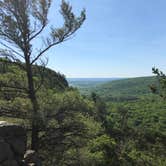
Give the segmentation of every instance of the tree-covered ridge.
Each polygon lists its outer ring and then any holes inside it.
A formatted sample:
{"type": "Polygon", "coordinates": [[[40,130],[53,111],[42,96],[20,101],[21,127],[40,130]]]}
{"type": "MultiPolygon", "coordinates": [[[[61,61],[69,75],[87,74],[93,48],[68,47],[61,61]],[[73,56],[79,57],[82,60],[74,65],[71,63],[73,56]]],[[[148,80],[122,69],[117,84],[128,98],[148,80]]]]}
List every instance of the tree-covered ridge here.
{"type": "Polygon", "coordinates": [[[92,86],[88,86],[88,82],[85,87],[84,85],[79,83],[78,87],[76,84],[76,86],[80,91],[83,94],[88,96],[92,93],[90,92],[94,92],[96,93],[105,100],[128,100],[134,100],[144,95],[152,95],[152,93],[150,87],[158,84],[157,78],[155,77],[139,77],[135,78],[130,78],[126,79],[114,80],[113,81],[100,84],[92,86]]]}
{"type": "MultiPolygon", "coordinates": [[[[31,111],[32,107],[27,93],[28,91],[28,87],[26,75],[25,71],[20,69],[16,63],[21,63],[19,62],[13,62],[8,59],[1,58],[0,61],[0,110],[0,115],[2,116],[4,115],[8,117],[26,118],[28,119],[32,117],[31,111]]],[[[36,95],[41,98],[41,93],[42,91],[46,93],[47,90],[50,90],[54,92],[61,93],[68,89],[69,88],[68,83],[65,77],[65,76],[50,69],[46,68],[42,66],[33,65],[32,68],[34,84],[34,86],[36,90],[36,95]]],[[[26,65],[23,63],[20,64],[24,67],[26,65]]]]}
{"type": "Polygon", "coordinates": [[[98,93],[105,98],[110,98],[111,100],[111,97],[116,98],[128,99],[129,100],[135,99],[143,95],[150,95],[151,93],[150,86],[156,84],[157,84],[157,79],[154,77],[140,77],[136,78],[133,78],[121,80],[113,81],[110,83],[109,83],[102,85],[96,89],[96,93],[98,93]]]}
{"type": "MultiPolygon", "coordinates": [[[[44,85],[45,86],[49,88],[60,90],[64,90],[65,88],[69,87],[68,83],[64,75],[55,71],[52,70],[48,68],[42,67],[44,66],[33,65],[32,69],[33,71],[34,77],[35,77],[41,80],[44,85]]],[[[20,72],[19,71],[19,69],[15,63],[16,62],[13,62],[8,59],[0,58],[0,74],[2,74],[2,76],[8,73],[14,73],[14,71],[17,71],[16,75],[20,72]]],[[[24,66],[26,65],[24,64],[23,64],[24,66]]]]}

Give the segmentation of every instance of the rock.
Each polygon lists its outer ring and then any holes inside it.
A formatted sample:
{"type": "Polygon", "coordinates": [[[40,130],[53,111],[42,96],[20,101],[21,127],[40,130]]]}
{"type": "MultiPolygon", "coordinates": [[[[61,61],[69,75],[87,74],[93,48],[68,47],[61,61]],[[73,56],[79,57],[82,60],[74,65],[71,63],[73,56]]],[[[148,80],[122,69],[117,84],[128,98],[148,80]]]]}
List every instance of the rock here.
{"type": "Polygon", "coordinates": [[[21,165],[22,160],[25,153],[26,149],[27,138],[25,129],[21,126],[9,123],[4,121],[0,121],[0,166],[17,166],[21,165]]]}
{"type": "Polygon", "coordinates": [[[32,150],[27,150],[24,156],[24,160],[25,166],[41,166],[41,162],[36,152],[32,150]]]}
{"type": "Polygon", "coordinates": [[[19,166],[17,162],[14,160],[5,160],[7,161],[3,162],[1,166],[19,166]]]}
{"type": "Polygon", "coordinates": [[[7,143],[1,138],[0,141],[0,164],[1,162],[2,161],[10,159],[14,159],[14,155],[11,149],[9,144],[7,143]]]}
{"type": "Polygon", "coordinates": [[[19,139],[17,138],[13,138],[9,140],[8,141],[8,142],[12,148],[15,154],[17,154],[21,156],[23,156],[26,150],[26,147],[25,138],[21,137],[19,139]]]}
{"type": "Polygon", "coordinates": [[[26,151],[26,149],[27,139],[26,132],[24,128],[18,125],[12,124],[4,121],[0,121],[0,166],[41,166],[41,162],[36,152],[32,150],[31,150],[26,151]]]}

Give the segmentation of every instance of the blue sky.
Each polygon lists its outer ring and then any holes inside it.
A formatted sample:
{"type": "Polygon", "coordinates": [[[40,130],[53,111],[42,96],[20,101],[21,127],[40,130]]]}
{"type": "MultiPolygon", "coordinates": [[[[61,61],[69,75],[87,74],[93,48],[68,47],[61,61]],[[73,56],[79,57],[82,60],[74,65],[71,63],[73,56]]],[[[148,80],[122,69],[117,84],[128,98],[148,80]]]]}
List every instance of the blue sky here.
{"type": "MultiPolygon", "coordinates": [[[[86,8],[87,19],[84,24],[74,37],[74,38],[56,47],[48,52],[49,61],[48,66],[49,67],[64,74],[68,77],[131,77],[152,75],[151,68],[155,66],[166,72],[166,0],[69,0],[73,7],[73,10],[78,14],[82,8],[86,8]]],[[[61,0],[54,1],[54,2],[50,12],[50,20],[59,23],[61,22],[57,15],[58,8],[61,0]],[[56,18],[54,15],[55,12],[56,18]]]]}

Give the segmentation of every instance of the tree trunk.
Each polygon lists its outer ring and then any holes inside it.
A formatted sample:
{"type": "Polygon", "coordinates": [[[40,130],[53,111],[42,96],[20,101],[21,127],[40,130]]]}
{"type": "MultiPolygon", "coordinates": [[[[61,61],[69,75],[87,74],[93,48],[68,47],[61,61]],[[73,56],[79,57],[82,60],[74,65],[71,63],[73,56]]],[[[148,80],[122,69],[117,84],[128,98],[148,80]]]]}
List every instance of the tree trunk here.
{"type": "Polygon", "coordinates": [[[31,101],[33,110],[32,115],[32,125],[31,123],[32,127],[31,140],[31,149],[36,150],[34,151],[38,151],[38,144],[39,138],[38,134],[39,136],[39,132],[38,115],[38,110],[39,108],[38,103],[36,97],[36,93],[35,93],[33,77],[32,70],[32,65],[30,63],[29,58],[26,62],[26,69],[28,81],[28,91],[29,97],[31,101]]]}

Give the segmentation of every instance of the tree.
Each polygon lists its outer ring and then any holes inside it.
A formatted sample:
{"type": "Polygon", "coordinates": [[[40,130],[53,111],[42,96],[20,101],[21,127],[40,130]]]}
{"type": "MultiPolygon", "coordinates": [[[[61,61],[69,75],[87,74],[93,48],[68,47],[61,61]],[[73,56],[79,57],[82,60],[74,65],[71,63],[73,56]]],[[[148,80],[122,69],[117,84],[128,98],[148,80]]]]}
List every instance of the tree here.
{"type": "Polygon", "coordinates": [[[40,146],[38,154],[44,159],[43,163],[46,165],[55,165],[59,166],[68,165],[83,165],[82,162],[85,162],[83,158],[87,158],[88,162],[90,160],[90,156],[86,156],[85,152],[87,152],[88,144],[92,139],[97,137],[99,133],[102,129],[100,123],[96,122],[93,117],[88,114],[88,112],[92,112],[93,106],[91,102],[81,96],[78,91],[69,89],[61,93],[55,93],[51,90],[47,92],[47,97],[44,97],[46,93],[42,90],[40,94],[40,100],[42,107],[42,113],[46,114],[44,123],[45,131],[41,133],[39,144],[40,146]]]}
{"type": "Polygon", "coordinates": [[[96,120],[102,123],[102,125],[105,129],[105,130],[109,129],[107,128],[108,126],[107,121],[107,117],[108,113],[106,108],[106,104],[96,93],[92,92],[91,94],[91,98],[94,103],[96,107],[95,113],[96,115],[96,120]]]}
{"type": "MultiPolygon", "coordinates": [[[[32,117],[32,123],[31,148],[37,151],[38,149],[38,137],[39,132],[38,115],[39,106],[37,98],[36,93],[40,86],[35,88],[34,82],[33,73],[32,69],[33,65],[39,62],[43,62],[41,59],[46,52],[53,47],[71,38],[74,33],[78,30],[83,23],[85,19],[85,10],[82,11],[80,16],[76,17],[72,11],[72,8],[69,3],[67,3],[63,0],[62,0],[60,13],[63,16],[64,22],[63,26],[60,28],[56,28],[52,26],[49,29],[48,15],[52,2],[51,0],[0,0],[0,25],[1,23],[0,32],[0,45],[1,43],[0,56],[5,57],[14,62],[22,70],[26,71],[27,83],[27,87],[20,87],[16,86],[12,88],[21,89],[26,93],[27,93],[32,105],[33,116],[32,117]],[[35,44],[37,41],[43,45],[40,49],[38,47],[40,46],[35,44]],[[49,30],[47,37],[46,35],[42,36],[43,32],[49,30]],[[40,38],[40,41],[37,40],[40,38]],[[25,64],[24,66],[23,61],[25,64]]],[[[44,66],[47,64],[43,63],[42,65],[44,66]]]]}
{"type": "Polygon", "coordinates": [[[152,85],[150,87],[153,93],[156,93],[160,95],[160,97],[162,97],[165,101],[166,97],[166,76],[163,72],[156,68],[152,68],[153,73],[157,76],[158,82],[158,86],[152,85]]]}

